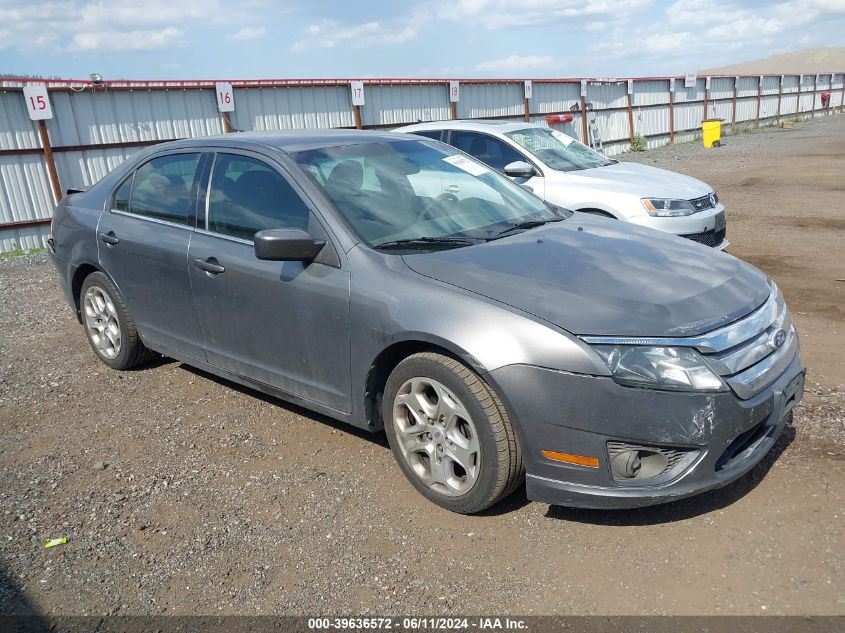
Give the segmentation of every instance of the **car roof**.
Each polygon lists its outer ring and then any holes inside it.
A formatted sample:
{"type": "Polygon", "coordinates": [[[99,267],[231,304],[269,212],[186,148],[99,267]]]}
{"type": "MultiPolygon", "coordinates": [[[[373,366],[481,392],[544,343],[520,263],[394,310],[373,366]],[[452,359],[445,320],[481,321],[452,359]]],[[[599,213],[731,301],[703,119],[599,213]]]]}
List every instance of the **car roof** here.
{"type": "Polygon", "coordinates": [[[214,147],[226,147],[247,149],[259,146],[274,148],[287,152],[293,152],[334,146],[367,143],[376,143],[390,141],[408,141],[407,135],[381,131],[338,129],[328,129],[326,130],[305,130],[241,132],[175,141],[155,145],[155,150],[214,147]]]}
{"type": "Polygon", "coordinates": [[[504,133],[511,132],[531,127],[543,127],[539,125],[522,121],[517,121],[497,119],[493,120],[485,119],[475,119],[471,120],[451,120],[435,121],[415,124],[398,128],[394,131],[406,133],[417,131],[451,129],[462,130],[483,131],[497,133],[504,133]]]}

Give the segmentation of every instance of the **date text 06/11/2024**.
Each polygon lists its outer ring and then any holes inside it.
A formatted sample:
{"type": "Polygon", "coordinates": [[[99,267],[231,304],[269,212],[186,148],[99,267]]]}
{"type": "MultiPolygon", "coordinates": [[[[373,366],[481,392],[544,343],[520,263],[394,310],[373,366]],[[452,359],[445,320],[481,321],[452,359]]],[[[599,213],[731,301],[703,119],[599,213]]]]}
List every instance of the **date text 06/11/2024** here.
{"type": "Polygon", "coordinates": [[[308,618],[308,628],[316,630],[463,630],[473,629],[484,630],[528,630],[528,625],[524,620],[511,618],[485,617],[478,618],[452,617],[406,617],[402,618],[380,617],[367,617],[335,618],[308,618]]]}

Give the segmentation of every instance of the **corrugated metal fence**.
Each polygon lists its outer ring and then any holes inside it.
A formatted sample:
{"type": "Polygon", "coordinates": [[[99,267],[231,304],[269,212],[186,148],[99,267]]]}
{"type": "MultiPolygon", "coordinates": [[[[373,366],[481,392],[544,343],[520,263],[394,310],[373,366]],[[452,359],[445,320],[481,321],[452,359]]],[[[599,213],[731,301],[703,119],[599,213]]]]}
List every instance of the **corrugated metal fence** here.
{"type": "Polygon", "coordinates": [[[218,112],[214,81],[160,82],[105,82],[95,86],[81,81],[46,81],[54,116],[44,124],[30,120],[22,92],[26,81],[0,79],[0,252],[43,246],[56,196],[64,187],[92,184],[139,148],[163,141],[225,133],[230,130],[270,130],[343,127],[388,128],[415,122],[456,118],[501,118],[545,123],[548,114],[572,113],[573,121],[558,127],[584,141],[589,117],[594,116],[608,156],[626,151],[636,134],[643,137],[648,147],[695,139],[703,118],[720,118],[730,125],[755,125],[823,114],[822,93],[830,93],[830,108],[842,110],[845,103],[845,73],[813,75],[720,76],[696,78],[688,88],[684,78],[590,79],[534,79],[532,97],[526,100],[523,80],[460,80],[459,102],[450,104],[448,80],[396,79],[365,80],[365,106],[352,106],[349,80],[266,80],[232,81],[235,111],[222,115],[218,112]],[[50,152],[56,168],[51,171],[50,152]]]}

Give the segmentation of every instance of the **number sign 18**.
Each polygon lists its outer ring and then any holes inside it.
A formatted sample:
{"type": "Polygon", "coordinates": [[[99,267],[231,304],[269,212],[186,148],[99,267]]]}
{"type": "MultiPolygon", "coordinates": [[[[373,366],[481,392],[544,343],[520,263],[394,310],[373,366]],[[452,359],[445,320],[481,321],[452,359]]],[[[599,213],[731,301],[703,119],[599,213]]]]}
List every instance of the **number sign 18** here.
{"type": "Polygon", "coordinates": [[[40,83],[30,83],[24,87],[23,92],[28,112],[31,120],[44,120],[53,118],[52,110],[47,90],[46,84],[40,83]]]}
{"type": "Polygon", "coordinates": [[[230,83],[221,82],[216,84],[216,95],[218,108],[220,112],[230,112],[234,111],[234,103],[233,90],[230,83]]]}

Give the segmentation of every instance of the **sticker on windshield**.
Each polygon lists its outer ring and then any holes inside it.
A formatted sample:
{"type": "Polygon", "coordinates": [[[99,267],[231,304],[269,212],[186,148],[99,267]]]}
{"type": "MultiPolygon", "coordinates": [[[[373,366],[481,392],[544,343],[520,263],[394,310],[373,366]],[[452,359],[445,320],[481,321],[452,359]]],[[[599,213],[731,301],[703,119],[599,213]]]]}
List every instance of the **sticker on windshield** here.
{"type": "Polygon", "coordinates": [[[454,155],[443,158],[444,161],[474,176],[480,176],[490,171],[489,169],[463,156],[458,155],[454,155]]]}
{"type": "Polygon", "coordinates": [[[552,134],[556,139],[560,141],[566,146],[570,145],[574,139],[562,133],[557,130],[552,130],[552,134]]]}

